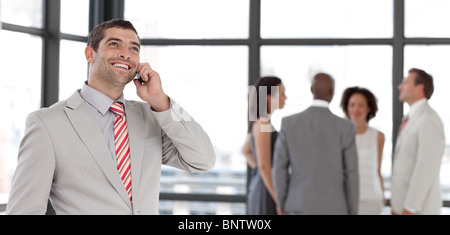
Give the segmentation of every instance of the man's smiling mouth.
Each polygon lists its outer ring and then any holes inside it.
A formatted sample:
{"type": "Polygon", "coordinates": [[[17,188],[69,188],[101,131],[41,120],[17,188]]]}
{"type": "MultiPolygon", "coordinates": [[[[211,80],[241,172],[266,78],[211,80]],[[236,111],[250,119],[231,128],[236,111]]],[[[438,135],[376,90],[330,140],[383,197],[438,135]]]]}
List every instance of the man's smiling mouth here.
{"type": "Polygon", "coordinates": [[[112,65],[115,67],[122,68],[128,70],[130,69],[130,66],[126,65],[127,64],[117,63],[113,63],[112,65]]]}

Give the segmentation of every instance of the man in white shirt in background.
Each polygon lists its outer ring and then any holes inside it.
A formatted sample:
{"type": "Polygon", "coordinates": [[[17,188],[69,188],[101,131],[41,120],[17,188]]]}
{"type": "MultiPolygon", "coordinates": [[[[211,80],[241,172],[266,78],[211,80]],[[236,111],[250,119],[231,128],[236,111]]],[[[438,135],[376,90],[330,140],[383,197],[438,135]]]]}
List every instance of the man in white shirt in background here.
{"type": "Polygon", "coordinates": [[[441,189],[439,176],[440,172],[441,160],[444,153],[445,143],[445,138],[444,129],[442,121],[436,112],[429,106],[428,101],[430,99],[434,89],[432,76],[420,69],[413,68],[409,70],[409,74],[398,87],[400,92],[399,99],[404,102],[407,102],[410,107],[408,115],[404,117],[400,128],[395,147],[392,178],[391,199],[392,214],[440,214],[440,210],[442,206],[441,189]]]}

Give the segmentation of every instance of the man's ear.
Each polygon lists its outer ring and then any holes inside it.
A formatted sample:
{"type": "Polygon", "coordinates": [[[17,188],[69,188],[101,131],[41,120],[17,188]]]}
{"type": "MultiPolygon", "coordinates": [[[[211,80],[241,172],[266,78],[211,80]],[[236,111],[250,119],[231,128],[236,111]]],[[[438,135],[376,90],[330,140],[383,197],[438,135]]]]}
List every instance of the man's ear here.
{"type": "Polygon", "coordinates": [[[94,61],[94,56],[95,52],[93,48],[91,46],[87,46],[85,49],[85,55],[86,59],[89,63],[93,63],[94,61]]]}
{"type": "Polygon", "coordinates": [[[425,87],[424,84],[420,83],[420,84],[415,85],[418,90],[419,94],[426,96],[425,95],[425,89],[424,91],[425,87]]]}

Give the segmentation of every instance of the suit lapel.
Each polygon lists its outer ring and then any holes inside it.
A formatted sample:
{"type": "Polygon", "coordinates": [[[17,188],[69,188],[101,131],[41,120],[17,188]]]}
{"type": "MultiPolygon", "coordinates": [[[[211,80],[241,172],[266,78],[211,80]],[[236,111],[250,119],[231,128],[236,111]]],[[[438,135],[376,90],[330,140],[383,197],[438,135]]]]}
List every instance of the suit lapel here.
{"type": "Polygon", "coordinates": [[[64,109],[67,115],[74,128],[93,157],[103,172],[117,192],[131,209],[131,203],[118,173],[115,161],[111,158],[111,154],[107,146],[101,131],[96,123],[96,121],[91,114],[92,112],[87,104],[81,97],[77,91],[74,95],[67,100],[67,107],[64,109]]]}
{"type": "Polygon", "coordinates": [[[139,183],[141,173],[142,163],[144,151],[145,133],[142,131],[144,123],[144,120],[142,112],[141,107],[135,103],[130,102],[126,101],[126,115],[128,128],[129,132],[130,150],[131,165],[132,185],[132,193],[133,199],[137,199],[138,192],[140,184],[139,183]]]}

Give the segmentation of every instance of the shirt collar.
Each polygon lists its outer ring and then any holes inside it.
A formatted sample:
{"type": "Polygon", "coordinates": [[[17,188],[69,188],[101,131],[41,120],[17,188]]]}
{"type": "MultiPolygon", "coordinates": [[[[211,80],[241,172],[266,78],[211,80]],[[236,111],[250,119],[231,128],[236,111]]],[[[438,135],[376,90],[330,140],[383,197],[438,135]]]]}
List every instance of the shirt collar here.
{"type": "Polygon", "coordinates": [[[328,108],[329,106],[329,102],[325,101],[326,100],[314,99],[311,106],[317,107],[321,107],[328,108]]]}
{"type": "Polygon", "coordinates": [[[419,109],[427,103],[427,99],[426,98],[422,98],[411,105],[410,108],[408,115],[409,118],[416,114],[419,109]]]}
{"type": "MultiPolygon", "coordinates": [[[[111,106],[115,101],[110,98],[106,95],[98,91],[91,87],[85,82],[82,87],[81,91],[80,92],[81,97],[92,106],[100,113],[104,116],[109,110],[111,106]]],[[[121,102],[125,105],[125,100],[123,94],[122,94],[117,101],[121,102]]]]}

